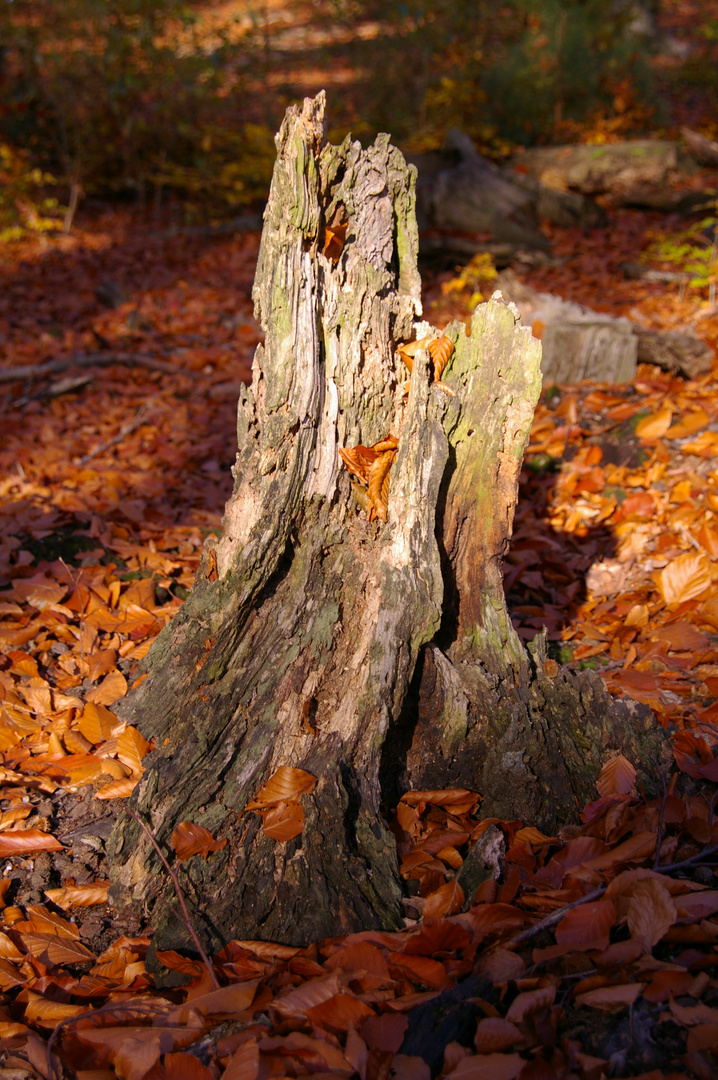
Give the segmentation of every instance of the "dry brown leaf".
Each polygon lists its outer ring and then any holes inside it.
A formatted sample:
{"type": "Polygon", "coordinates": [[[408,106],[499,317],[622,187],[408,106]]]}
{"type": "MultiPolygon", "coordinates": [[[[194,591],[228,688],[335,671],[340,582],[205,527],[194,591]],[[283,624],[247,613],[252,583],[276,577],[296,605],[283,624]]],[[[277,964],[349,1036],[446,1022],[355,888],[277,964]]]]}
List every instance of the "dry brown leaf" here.
{"type": "Polygon", "coordinates": [[[88,692],[86,696],[86,701],[105,706],[112,704],[126,695],[127,691],[127,681],[120,671],[114,670],[104,678],[100,684],[88,692]]]}
{"type": "Polygon", "coordinates": [[[37,829],[29,829],[0,833],[0,857],[20,855],[24,856],[39,853],[43,851],[56,851],[63,850],[63,845],[50,834],[37,829]]]}
{"type": "Polygon", "coordinates": [[[644,953],[650,953],[654,945],[664,937],[677,918],[676,905],[664,885],[654,878],[647,878],[636,882],[631,891],[626,917],[632,938],[641,943],[644,953]]]}
{"type": "Polygon", "coordinates": [[[526,1065],[525,1060],[517,1053],[508,1054],[498,1053],[490,1053],[464,1057],[446,1076],[445,1080],[514,1080],[526,1065]]]}
{"type": "Polygon", "coordinates": [[[227,839],[215,840],[206,828],[188,821],[184,821],[179,824],[172,834],[170,844],[180,860],[185,861],[196,854],[202,854],[205,859],[209,853],[219,851],[226,847],[227,839]]]}
{"type": "Polygon", "coordinates": [[[288,803],[280,803],[262,812],[263,822],[262,830],[268,835],[279,842],[288,842],[303,832],[305,821],[305,814],[302,806],[294,801],[288,803]]]}
{"type": "Polygon", "coordinates": [[[104,904],[108,902],[108,893],[110,881],[70,886],[66,886],[57,889],[45,890],[45,894],[51,902],[64,909],[104,904]]]}
{"type": "Polygon", "coordinates": [[[581,905],[567,912],[556,928],[556,943],[564,948],[579,951],[604,950],[609,945],[610,931],[616,919],[615,905],[610,901],[603,900],[581,905]]]}
{"type": "Polygon", "coordinates": [[[78,724],[80,733],[92,744],[96,745],[110,738],[113,731],[117,726],[119,722],[116,716],[104,704],[87,703],[78,724]]]}
{"type": "Polygon", "coordinates": [[[284,802],[296,800],[304,794],[309,794],[313,791],[317,781],[316,777],[304,770],[287,766],[280,766],[277,770],[251,801],[245,807],[245,811],[263,809],[284,802]]]}
{"type": "Polygon", "coordinates": [[[667,433],[671,425],[673,411],[670,406],[664,406],[663,408],[648,416],[639,421],[635,428],[635,432],[638,437],[647,440],[654,440],[660,438],[667,433]]]}
{"type": "Polygon", "coordinates": [[[578,1007],[584,1006],[610,1012],[619,1011],[636,1000],[643,990],[644,984],[635,982],[604,986],[577,995],[575,1000],[578,1007]]]}
{"type": "Polygon", "coordinates": [[[95,792],[94,798],[102,800],[107,800],[117,798],[128,798],[132,793],[139,782],[139,777],[128,777],[130,778],[112,781],[95,792]]]}
{"type": "Polygon", "coordinates": [[[661,595],[666,604],[679,604],[695,598],[705,592],[712,584],[711,563],[705,552],[691,551],[679,556],[671,561],[657,576],[657,581],[661,595]]]}
{"type": "Polygon", "coordinates": [[[617,755],[606,761],[597,780],[596,785],[601,796],[612,794],[629,794],[633,789],[636,777],[636,770],[632,764],[620,751],[617,755]]]}
{"type": "Polygon", "coordinates": [[[457,880],[453,880],[445,883],[426,897],[423,907],[423,915],[424,919],[440,918],[455,914],[460,911],[464,901],[464,894],[457,880]]]}
{"type": "Polygon", "coordinates": [[[521,1031],[516,1025],[509,1021],[499,1017],[488,1017],[478,1021],[474,1043],[478,1054],[485,1054],[506,1050],[513,1046],[521,1045],[524,1041],[521,1031]]]}

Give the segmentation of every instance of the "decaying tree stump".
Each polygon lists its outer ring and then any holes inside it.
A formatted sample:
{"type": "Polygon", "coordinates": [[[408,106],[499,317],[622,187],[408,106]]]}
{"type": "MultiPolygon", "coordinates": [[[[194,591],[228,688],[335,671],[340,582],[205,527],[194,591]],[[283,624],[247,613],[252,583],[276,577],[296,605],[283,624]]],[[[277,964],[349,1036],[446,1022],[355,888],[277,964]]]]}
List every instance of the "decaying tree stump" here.
{"type": "MultiPolygon", "coordinates": [[[[366,150],[348,139],[339,148],[324,143],[324,94],[288,111],[277,139],[278,154],[265,221],[253,298],[267,341],[256,351],[252,383],[239,398],[235,489],[226,509],[224,537],[207,545],[193,593],[145,658],[147,677],[125,701],[123,714],[156,742],[134,802],[167,852],[177,824],[188,819],[228,842],[221,851],[182,863],[182,876],[199,930],[211,948],[231,938],[260,938],[296,943],[368,927],[401,925],[401,886],[394,840],[382,817],[382,803],[407,785],[462,785],[482,792],[486,814],[525,819],[550,830],[576,818],[606,757],[620,746],[639,768],[646,787],[663,744],[645,707],[613,703],[596,675],[570,676],[544,657],[540,640],[529,657],[515,635],[504,601],[501,566],[510,539],[519,471],[540,386],[540,345],[498,298],[476,309],[469,337],[460,323],[445,331],[456,345],[443,379],[454,394],[433,383],[428,349],[417,348],[411,377],[395,349],[401,343],[440,335],[421,322],[413,171],[384,135],[366,150]],[[304,770],[318,781],[300,800],[307,819],[302,833],[286,842],[270,838],[248,803],[282,765],[304,770]],[[337,449],[373,445],[391,432],[399,441],[390,476],[387,521],[367,519],[337,449]]],[[[157,949],[187,944],[182,929],[155,897],[170,890],[154,852],[134,821],[122,815],[111,842],[113,897],[143,903],[151,909],[157,949]]]]}

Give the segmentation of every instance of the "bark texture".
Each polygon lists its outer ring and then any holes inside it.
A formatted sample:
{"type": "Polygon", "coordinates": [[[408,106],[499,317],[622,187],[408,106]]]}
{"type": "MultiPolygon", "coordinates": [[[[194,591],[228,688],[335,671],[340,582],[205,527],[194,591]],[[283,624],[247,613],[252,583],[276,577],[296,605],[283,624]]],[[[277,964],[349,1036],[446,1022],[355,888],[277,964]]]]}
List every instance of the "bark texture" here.
{"type": "MultiPolygon", "coordinates": [[[[510,818],[531,812],[544,824],[566,818],[595,778],[607,751],[626,742],[626,724],[647,716],[617,711],[598,681],[545,677],[540,649],[532,662],[513,631],[502,592],[501,563],[510,538],[519,471],[540,386],[540,345],[498,298],[476,310],[469,337],[462,323],[447,330],[456,348],[444,378],[456,396],[433,384],[428,350],[417,351],[409,385],[396,345],[439,333],[418,320],[421,312],[414,199],[415,172],[383,135],[366,151],[347,138],[340,148],[324,144],[324,94],[288,111],[277,139],[277,159],[265,220],[253,299],[267,339],[255,355],[252,384],[240,394],[234,492],[227,506],[223,540],[208,543],[192,595],[147,655],[147,677],[123,705],[123,715],[156,741],[134,801],[166,851],[175,826],[187,819],[228,840],[222,852],[183,863],[182,877],[197,924],[211,949],[232,938],[264,938],[295,944],[368,927],[401,925],[401,886],[393,838],[382,818],[382,801],[407,783],[484,785],[488,802],[510,818]],[[305,831],[285,844],[270,838],[246,805],[281,765],[305,769],[318,779],[314,792],[303,797],[305,831]],[[386,523],[370,521],[357,504],[337,447],[370,446],[390,432],[399,438],[386,523]],[[327,246],[327,223],[349,222],[342,252],[327,246]]],[[[113,896],[152,908],[156,949],[188,944],[180,925],[155,898],[170,891],[158,859],[134,821],[122,818],[111,841],[113,896]]]]}

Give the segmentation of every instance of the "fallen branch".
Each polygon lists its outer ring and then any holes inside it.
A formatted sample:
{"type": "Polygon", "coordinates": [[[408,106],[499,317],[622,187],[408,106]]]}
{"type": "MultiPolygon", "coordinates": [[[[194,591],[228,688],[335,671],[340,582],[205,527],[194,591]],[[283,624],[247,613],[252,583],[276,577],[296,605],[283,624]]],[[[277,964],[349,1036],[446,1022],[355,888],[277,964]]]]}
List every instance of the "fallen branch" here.
{"type": "Polygon", "coordinates": [[[200,373],[194,370],[181,368],[167,361],[159,360],[145,354],[118,352],[109,353],[101,352],[83,353],[37,365],[23,365],[0,371],[0,384],[40,378],[63,371],[74,366],[80,367],[97,366],[103,367],[115,365],[138,366],[174,375],[185,375],[192,378],[198,378],[200,373]]]}
{"type": "Polygon", "coordinates": [[[74,464],[79,466],[83,466],[93,459],[119,443],[128,435],[137,429],[145,420],[149,411],[149,407],[154,399],[146,403],[139,408],[133,420],[127,424],[114,436],[79,459],[74,464]]]}

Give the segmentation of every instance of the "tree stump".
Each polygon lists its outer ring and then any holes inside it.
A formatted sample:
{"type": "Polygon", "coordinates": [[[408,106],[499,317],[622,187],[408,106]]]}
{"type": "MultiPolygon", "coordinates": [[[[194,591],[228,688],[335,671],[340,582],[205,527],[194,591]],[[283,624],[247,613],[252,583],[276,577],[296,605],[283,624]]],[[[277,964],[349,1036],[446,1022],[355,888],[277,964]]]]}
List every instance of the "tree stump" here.
{"type": "MultiPolygon", "coordinates": [[[[455,346],[442,385],[433,380],[428,343],[440,333],[419,320],[421,309],[414,202],[415,172],[383,134],[366,150],[348,138],[339,148],[324,143],[324,94],[288,111],[276,140],[278,153],[264,225],[253,298],[267,341],[256,349],[252,385],[243,390],[238,407],[238,451],[222,540],[208,541],[192,594],[143,662],[148,675],[122,705],[122,714],[156,742],[133,802],[171,859],[172,830],[188,819],[228,842],[221,851],[182,863],[181,876],[198,930],[211,949],[233,938],[260,938],[296,944],[370,927],[399,928],[402,890],[394,839],[382,816],[382,805],[409,785],[469,787],[483,794],[486,814],[528,820],[549,829],[576,818],[606,757],[622,746],[650,783],[651,761],[663,751],[649,711],[640,705],[614,704],[594,674],[574,678],[546,659],[540,639],[529,657],[513,629],[504,600],[501,565],[510,539],[519,472],[540,387],[540,345],[499,297],[475,310],[469,336],[461,323],[444,332],[455,346]],[[250,802],[280,767],[304,770],[317,780],[313,790],[301,796],[304,830],[285,842],[268,835],[250,802]],[[390,434],[399,440],[384,514],[368,515],[359,504],[367,498],[339,459],[338,449],[373,446],[390,434]],[[396,346],[419,338],[410,379],[396,346]]],[[[115,903],[129,898],[151,910],[155,948],[186,947],[188,935],[156,897],[172,892],[156,854],[135,821],[121,814],[110,845],[115,903]]]]}

